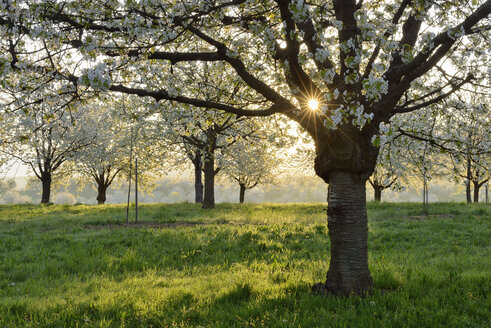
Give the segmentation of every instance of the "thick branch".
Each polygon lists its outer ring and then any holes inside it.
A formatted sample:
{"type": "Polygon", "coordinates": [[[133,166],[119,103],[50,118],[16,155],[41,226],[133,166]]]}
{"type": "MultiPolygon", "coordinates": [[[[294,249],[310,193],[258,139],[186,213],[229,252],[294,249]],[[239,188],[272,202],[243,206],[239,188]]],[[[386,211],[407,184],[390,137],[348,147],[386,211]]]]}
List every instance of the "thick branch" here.
{"type": "Polygon", "coordinates": [[[225,56],[217,52],[200,52],[196,53],[174,52],[161,52],[157,51],[148,53],[144,52],[140,49],[136,49],[121,53],[118,51],[107,51],[105,55],[112,57],[117,57],[123,54],[132,57],[136,57],[145,56],[146,59],[168,60],[172,63],[175,63],[185,61],[205,61],[209,62],[214,61],[221,61],[225,59],[225,56]]]}
{"type": "Polygon", "coordinates": [[[265,83],[258,79],[248,72],[244,63],[238,58],[234,58],[229,55],[232,51],[226,47],[226,45],[212,38],[193,26],[187,26],[186,28],[194,34],[211,45],[215,46],[217,48],[217,52],[224,56],[224,60],[229,63],[232,67],[247,85],[262,95],[268,100],[276,104],[286,105],[291,108],[295,107],[290,102],[279,94],[265,83]]]}
{"type": "Polygon", "coordinates": [[[168,100],[191,105],[198,107],[216,109],[241,116],[268,116],[277,113],[285,112],[296,108],[292,105],[286,104],[272,104],[269,108],[262,110],[248,110],[221,103],[182,96],[178,95],[171,95],[165,90],[151,91],[143,89],[126,87],[120,84],[118,85],[111,85],[108,90],[129,94],[133,94],[142,97],[151,97],[158,101],[163,100],[168,100]]]}

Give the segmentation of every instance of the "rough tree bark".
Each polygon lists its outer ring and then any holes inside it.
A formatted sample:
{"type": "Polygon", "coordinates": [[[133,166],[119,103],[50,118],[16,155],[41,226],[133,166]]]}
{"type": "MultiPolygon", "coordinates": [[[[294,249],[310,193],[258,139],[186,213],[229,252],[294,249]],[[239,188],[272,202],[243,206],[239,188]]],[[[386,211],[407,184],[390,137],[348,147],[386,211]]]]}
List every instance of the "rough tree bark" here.
{"type": "Polygon", "coordinates": [[[315,172],[329,184],[328,195],[328,207],[327,211],[329,236],[331,244],[331,256],[329,268],[325,282],[316,284],[313,288],[313,292],[331,293],[339,295],[364,294],[372,288],[373,283],[368,266],[368,250],[367,241],[368,231],[366,205],[366,183],[375,168],[378,149],[367,140],[362,138],[359,132],[345,130],[346,134],[336,132],[330,133],[329,142],[322,140],[317,146],[317,156],[315,162],[315,172]]]}
{"type": "Polygon", "coordinates": [[[240,188],[239,202],[242,204],[243,202],[244,204],[245,194],[246,188],[244,184],[239,184],[240,188]]]}
{"type": "Polygon", "coordinates": [[[370,289],[373,284],[368,267],[368,255],[367,240],[368,234],[365,187],[366,180],[350,172],[336,171],[331,173],[328,198],[328,227],[331,244],[331,257],[326,282],[326,289],[336,294],[348,295],[353,292],[362,293],[370,289]]]}
{"type": "Polygon", "coordinates": [[[44,172],[41,174],[42,190],[41,204],[46,204],[50,202],[51,185],[52,181],[52,177],[50,172],[44,172]]]}

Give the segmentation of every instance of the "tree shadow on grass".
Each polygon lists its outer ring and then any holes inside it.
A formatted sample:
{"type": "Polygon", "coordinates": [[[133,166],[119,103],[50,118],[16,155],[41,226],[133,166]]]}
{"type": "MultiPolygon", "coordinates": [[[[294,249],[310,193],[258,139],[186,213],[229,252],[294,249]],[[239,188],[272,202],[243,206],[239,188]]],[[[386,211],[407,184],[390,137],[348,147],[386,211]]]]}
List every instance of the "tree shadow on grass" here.
{"type": "MultiPolygon", "coordinates": [[[[47,307],[44,311],[37,312],[27,303],[17,301],[11,304],[8,314],[10,322],[21,325],[34,322],[41,326],[71,326],[84,325],[120,327],[124,325],[130,327],[150,326],[159,327],[357,327],[411,327],[416,326],[459,327],[459,320],[469,319],[470,326],[478,326],[486,322],[487,312],[482,306],[474,306],[461,291],[463,286],[474,287],[485,284],[486,277],[480,279],[460,278],[449,286],[442,286],[438,280],[418,276],[402,285],[401,288],[387,294],[375,293],[364,298],[356,296],[350,297],[342,297],[315,295],[310,292],[311,281],[289,281],[275,287],[270,283],[265,286],[256,279],[247,276],[243,276],[233,284],[225,281],[215,281],[214,286],[218,290],[214,293],[208,293],[207,285],[183,285],[178,289],[173,289],[162,298],[151,299],[137,292],[124,293],[108,302],[103,300],[99,302],[95,296],[66,306],[47,307]]],[[[484,289],[482,295],[472,295],[484,301],[486,297],[484,289]]],[[[149,285],[143,288],[151,289],[154,285],[149,285]]],[[[200,276],[192,279],[204,279],[200,276]]]]}

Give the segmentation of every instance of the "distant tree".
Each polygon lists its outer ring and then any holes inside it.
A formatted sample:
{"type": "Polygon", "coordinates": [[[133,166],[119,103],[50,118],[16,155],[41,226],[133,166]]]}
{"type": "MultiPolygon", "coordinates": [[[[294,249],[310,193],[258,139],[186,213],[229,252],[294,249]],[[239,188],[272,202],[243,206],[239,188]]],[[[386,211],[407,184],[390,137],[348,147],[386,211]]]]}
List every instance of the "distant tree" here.
{"type": "Polygon", "coordinates": [[[0,180],[0,194],[4,194],[8,191],[13,189],[16,188],[16,183],[14,179],[9,179],[7,180],[0,180]]]}
{"type": "Polygon", "coordinates": [[[430,181],[435,177],[444,175],[446,164],[444,157],[441,150],[446,149],[444,144],[438,143],[431,136],[435,135],[439,121],[438,118],[438,112],[434,110],[422,112],[413,113],[406,117],[407,121],[401,124],[397,131],[399,142],[403,144],[404,159],[407,169],[407,175],[411,175],[416,179],[412,179],[420,182],[422,190],[422,195],[423,213],[427,215],[428,211],[430,181]],[[420,126],[418,122],[426,122],[427,129],[425,129],[427,136],[422,136],[414,132],[420,126]]]}
{"type": "MultiPolygon", "coordinates": [[[[195,179],[195,200],[202,203],[202,208],[213,208],[215,204],[214,188],[215,182],[215,176],[219,173],[224,150],[241,139],[255,134],[260,127],[258,121],[251,118],[241,117],[212,109],[204,110],[191,105],[170,103],[163,103],[160,108],[163,134],[170,144],[177,145],[186,158],[193,163],[195,179]],[[202,172],[204,176],[204,198],[203,193],[202,172]]],[[[226,74],[233,74],[230,69],[227,70],[213,62],[209,63],[205,62],[200,65],[179,68],[181,75],[181,82],[187,82],[193,92],[199,95],[208,101],[220,100],[224,103],[235,104],[239,95],[243,97],[245,85],[239,78],[232,79],[225,78],[226,74]]]]}
{"type": "Polygon", "coordinates": [[[491,154],[490,149],[491,141],[489,132],[491,128],[490,112],[486,94],[478,89],[471,92],[458,92],[448,99],[441,105],[432,107],[433,119],[425,115],[414,118],[412,122],[424,121],[433,123],[429,129],[427,125],[419,124],[404,124],[399,127],[399,132],[406,137],[412,138],[426,143],[439,152],[448,156],[445,166],[453,181],[458,182],[464,181],[466,188],[466,199],[468,203],[472,203],[471,187],[474,186],[474,201],[478,202],[479,190],[489,179],[490,174],[491,154]]]}
{"type": "Polygon", "coordinates": [[[368,180],[374,191],[374,201],[380,202],[382,198],[382,191],[388,189],[397,190],[401,190],[404,183],[407,183],[406,174],[407,167],[403,161],[404,157],[401,153],[403,150],[398,139],[394,139],[381,146],[376,166],[372,175],[368,180]]]}
{"type": "Polygon", "coordinates": [[[49,107],[43,103],[35,108],[10,112],[5,117],[10,127],[4,136],[7,140],[7,146],[0,150],[2,156],[8,160],[16,160],[26,165],[41,183],[42,187],[41,203],[48,203],[50,199],[53,175],[66,161],[74,157],[78,152],[92,144],[97,134],[91,126],[90,111],[81,104],[70,105],[59,107],[49,107]]]}
{"type": "Polygon", "coordinates": [[[251,189],[255,187],[259,184],[266,184],[274,182],[276,177],[279,173],[280,162],[274,153],[275,149],[271,144],[259,139],[247,140],[240,141],[231,146],[227,151],[223,165],[223,170],[226,176],[233,181],[236,181],[239,185],[239,202],[243,204],[245,197],[245,193],[247,189],[251,189]]]}
{"type": "Polygon", "coordinates": [[[204,188],[202,176],[203,168],[203,156],[202,151],[198,148],[193,147],[184,141],[183,144],[186,149],[186,153],[188,157],[191,161],[193,165],[194,173],[195,202],[196,203],[203,203],[203,188],[204,188]]]}
{"type": "Polygon", "coordinates": [[[450,131],[447,135],[440,137],[449,139],[449,152],[452,164],[450,168],[453,177],[456,182],[465,180],[466,190],[466,197],[467,203],[475,202],[479,202],[479,189],[489,181],[491,173],[490,169],[491,165],[491,154],[490,150],[491,140],[490,134],[491,128],[491,114],[489,110],[489,101],[473,94],[467,93],[465,98],[456,100],[447,104],[455,109],[452,114],[447,116],[445,122],[450,131]],[[471,182],[473,189],[473,198],[471,198],[471,182]]]}
{"type": "Polygon", "coordinates": [[[30,197],[22,194],[16,189],[17,185],[14,178],[10,178],[8,179],[0,179],[0,204],[7,204],[24,203],[30,201],[30,197]]]}
{"type": "Polygon", "coordinates": [[[115,185],[119,188],[128,178],[129,173],[134,176],[134,172],[129,172],[135,158],[139,158],[139,184],[140,190],[152,190],[154,180],[163,158],[165,150],[160,141],[160,132],[152,119],[146,120],[150,115],[142,103],[132,97],[105,97],[91,100],[91,118],[94,130],[98,131],[91,145],[79,151],[67,164],[62,171],[64,176],[68,178],[68,183],[74,177],[80,190],[92,181],[97,191],[97,204],[105,204],[108,187],[115,185]]]}
{"type": "Polygon", "coordinates": [[[186,142],[181,136],[173,135],[170,139],[166,138],[166,148],[168,152],[165,164],[171,170],[182,172],[189,168],[189,162],[191,162],[194,179],[194,197],[195,203],[203,204],[204,189],[203,178],[203,154],[201,150],[186,142]]]}
{"type": "Polygon", "coordinates": [[[238,139],[250,137],[257,131],[258,127],[252,123],[251,119],[241,118],[237,118],[231,115],[224,115],[220,113],[211,113],[208,115],[215,115],[215,117],[202,125],[198,124],[197,129],[188,134],[184,133],[182,136],[184,143],[194,148],[197,155],[203,153],[204,191],[203,208],[213,208],[215,204],[214,188],[215,182],[215,176],[220,172],[222,165],[223,151],[235,143],[238,139]]]}

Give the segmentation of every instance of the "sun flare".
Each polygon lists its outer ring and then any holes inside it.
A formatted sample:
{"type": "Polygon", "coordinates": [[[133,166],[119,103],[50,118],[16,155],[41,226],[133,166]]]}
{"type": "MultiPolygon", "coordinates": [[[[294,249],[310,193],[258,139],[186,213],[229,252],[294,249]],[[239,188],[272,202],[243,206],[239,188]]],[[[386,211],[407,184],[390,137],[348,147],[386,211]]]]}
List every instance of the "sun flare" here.
{"type": "Polygon", "coordinates": [[[311,99],[308,101],[308,105],[311,110],[317,110],[319,107],[319,102],[315,99],[311,99]]]}

